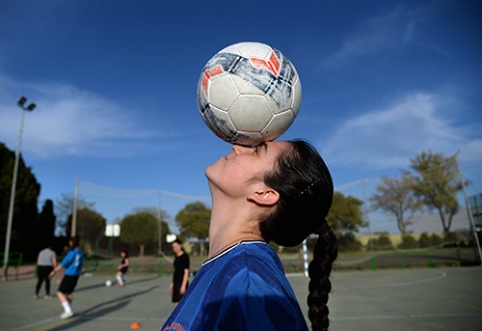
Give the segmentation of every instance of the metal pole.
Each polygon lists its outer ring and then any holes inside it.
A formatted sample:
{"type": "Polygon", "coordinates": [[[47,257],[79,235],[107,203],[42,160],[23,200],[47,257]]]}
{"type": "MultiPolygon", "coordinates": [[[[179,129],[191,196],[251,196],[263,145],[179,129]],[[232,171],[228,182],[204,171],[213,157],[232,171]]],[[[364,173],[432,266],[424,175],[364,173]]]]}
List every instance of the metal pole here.
{"type": "Polygon", "coordinates": [[[158,193],[158,207],[157,214],[159,222],[158,229],[158,255],[161,256],[162,256],[162,229],[161,210],[161,191],[159,188],[158,193]]]}
{"type": "Polygon", "coordinates": [[[77,211],[77,205],[78,195],[79,179],[80,178],[76,177],[76,183],[74,196],[73,207],[72,217],[71,232],[71,237],[75,237],[76,235],[76,231],[77,211]]]}
{"type": "Polygon", "coordinates": [[[304,268],[304,273],[305,277],[309,277],[309,269],[308,256],[307,245],[306,238],[302,243],[303,250],[304,268]]]}
{"type": "Polygon", "coordinates": [[[362,184],[363,198],[365,206],[363,209],[363,216],[364,220],[366,220],[368,224],[369,236],[369,251],[371,251],[373,250],[372,245],[372,236],[370,222],[368,214],[368,208],[366,204],[366,195],[365,184],[365,180],[366,179],[362,178],[362,184]]]}
{"type": "Polygon", "coordinates": [[[10,201],[7,225],[6,236],[5,249],[4,253],[3,276],[3,280],[6,281],[8,277],[8,266],[10,243],[12,222],[13,218],[14,210],[15,197],[17,177],[18,171],[18,166],[20,154],[20,150],[22,138],[23,127],[24,123],[25,111],[32,111],[36,106],[33,102],[27,107],[23,107],[27,100],[26,98],[22,96],[17,103],[22,109],[21,121],[20,126],[15,160],[13,172],[13,177],[12,181],[10,201]]]}

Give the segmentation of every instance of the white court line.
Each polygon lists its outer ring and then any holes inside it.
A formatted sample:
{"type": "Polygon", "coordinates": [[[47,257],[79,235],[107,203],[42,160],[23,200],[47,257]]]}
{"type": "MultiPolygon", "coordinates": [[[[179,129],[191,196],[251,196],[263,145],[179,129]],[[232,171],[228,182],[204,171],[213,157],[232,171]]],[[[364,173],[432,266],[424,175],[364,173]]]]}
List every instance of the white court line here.
{"type": "MultiPolygon", "coordinates": [[[[141,322],[152,321],[162,323],[167,320],[169,316],[164,317],[162,318],[158,317],[150,318],[128,317],[100,317],[93,315],[75,315],[69,320],[89,320],[112,321],[136,321],[141,322]]],[[[22,326],[13,330],[19,331],[32,328],[37,327],[57,321],[60,322],[60,318],[58,317],[53,317],[33,323],[22,326]]]]}
{"type": "Polygon", "coordinates": [[[446,318],[475,317],[482,317],[482,313],[473,313],[469,314],[467,313],[465,314],[419,314],[397,315],[391,315],[371,316],[367,316],[345,317],[338,317],[340,318],[330,316],[330,320],[335,321],[350,321],[371,320],[394,319],[404,319],[411,318],[415,319],[422,318],[442,318],[442,317],[446,318]]]}
{"type": "Polygon", "coordinates": [[[435,281],[443,278],[447,276],[446,272],[437,270],[433,270],[440,273],[440,275],[435,277],[424,279],[405,282],[399,282],[391,283],[376,285],[353,286],[337,286],[336,284],[336,280],[331,282],[334,283],[336,288],[341,289],[363,288],[375,288],[390,287],[405,286],[435,281]]]}
{"type": "MultiPolygon", "coordinates": [[[[447,276],[446,272],[438,270],[432,270],[441,274],[431,278],[411,281],[405,282],[400,282],[384,284],[376,285],[353,286],[336,286],[336,277],[332,279],[332,285],[338,289],[363,288],[373,288],[388,287],[405,286],[434,281],[441,279],[447,276]]],[[[298,277],[303,276],[304,278],[304,273],[287,273],[285,277],[298,277]]]]}
{"type": "Polygon", "coordinates": [[[296,277],[303,276],[303,277],[305,276],[304,273],[286,273],[285,276],[288,277],[296,277]]]}
{"type": "Polygon", "coordinates": [[[43,320],[33,323],[21,326],[21,327],[14,329],[17,330],[23,330],[28,329],[33,327],[42,325],[50,323],[56,320],[60,320],[58,316],[56,317],[54,317],[43,320]]]}

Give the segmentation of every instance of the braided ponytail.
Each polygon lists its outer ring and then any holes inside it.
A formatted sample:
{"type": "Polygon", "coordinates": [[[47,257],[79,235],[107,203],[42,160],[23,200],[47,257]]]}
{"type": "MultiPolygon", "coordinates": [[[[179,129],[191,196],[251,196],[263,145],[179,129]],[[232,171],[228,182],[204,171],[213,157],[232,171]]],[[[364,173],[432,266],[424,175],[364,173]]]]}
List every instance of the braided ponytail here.
{"type": "Polygon", "coordinates": [[[311,322],[313,331],[324,331],[328,330],[329,324],[328,313],[329,315],[329,309],[327,305],[328,301],[328,297],[331,290],[331,282],[329,278],[332,270],[333,263],[337,256],[338,248],[337,238],[331,230],[319,237],[315,246],[313,259],[310,263],[308,272],[310,277],[309,288],[309,294],[307,300],[309,308],[308,315],[311,322]]]}

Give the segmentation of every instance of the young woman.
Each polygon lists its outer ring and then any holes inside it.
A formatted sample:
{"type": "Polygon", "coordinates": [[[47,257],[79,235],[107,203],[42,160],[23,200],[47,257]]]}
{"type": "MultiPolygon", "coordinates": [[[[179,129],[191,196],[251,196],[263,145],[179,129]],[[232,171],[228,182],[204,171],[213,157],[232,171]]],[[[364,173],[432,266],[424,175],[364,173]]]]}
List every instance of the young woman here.
{"type": "Polygon", "coordinates": [[[49,244],[47,247],[39,252],[37,260],[37,271],[38,281],[36,286],[35,291],[34,299],[38,299],[38,295],[42,285],[43,281],[45,281],[46,294],[45,299],[51,299],[52,295],[50,293],[50,282],[49,275],[57,265],[57,260],[56,253],[52,249],[52,244],[49,244]]]}
{"type": "Polygon", "coordinates": [[[184,252],[182,246],[182,242],[177,238],[172,244],[172,248],[175,255],[173,279],[169,287],[168,291],[172,296],[172,302],[178,305],[178,303],[186,291],[189,285],[189,274],[190,262],[188,254],[184,252]]]}
{"type": "Polygon", "coordinates": [[[72,237],[69,241],[69,246],[70,248],[65,257],[63,258],[61,263],[57,265],[49,275],[49,279],[62,269],[64,269],[64,275],[57,291],[57,296],[65,311],[60,316],[61,319],[66,319],[71,318],[74,314],[71,306],[73,299],[73,293],[77,285],[78,280],[82,272],[82,268],[84,260],[84,255],[82,251],[78,246],[78,240],[76,237],[72,237]]]}
{"type": "Polygon", "coordinates": [[[121,258],[122,256],[121,264],[117,266],[118,271],[116,275],[117,282],[117,286],[120,287],[124,286],[125,281],[124,276],[127,271],[128,271],[129,265],[129,254],[127,250],[123,250],[122,252],[121,250],[121,258]]]}
{"type": "Polygon", "coordinates": [[[292,289],[286,277],[280,260],[267,243],[271,241],[283,246],[293,246],[299,244],[312,233],[320,235],[314,250],[314,257],[309,266],[310,279],[308,301],[309,310],[308,314],[313,330],[327,330],[329,325],[327,301],[331,286],[329,278],[333,262],[337,255],[337,239],[325,220],[332,202],[333,186],[330,174],[323,160],[312,146],[301,140],[285,142],[269,142],[254,148],[234,145],[231,154],[224,156],[205,170],[212,196],[212,213],[209,234],[209,258],[199,270],[185,295],[166,322],[161,330],[308,330],[307,325],[292,289]]]}

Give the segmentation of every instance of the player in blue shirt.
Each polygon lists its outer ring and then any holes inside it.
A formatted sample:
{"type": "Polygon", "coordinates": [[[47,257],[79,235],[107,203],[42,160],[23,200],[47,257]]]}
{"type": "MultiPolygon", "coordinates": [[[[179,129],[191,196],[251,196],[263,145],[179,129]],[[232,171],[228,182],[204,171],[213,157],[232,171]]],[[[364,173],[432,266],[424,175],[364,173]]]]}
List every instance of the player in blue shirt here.
{"type": "Polygon", "coordinates": [[[60,264],[56,267],[54,269],[49,276],[49,279],[64,267],[64,276],[57,291],[57,296],[65,311],[60,316],[61,319],[67,319],[73,316],[74,314],[72,310],[71,305],[73,298],[72,294],[77,284],[79,278],[82,272],[82,268],[84,259],[84,255],[82,251],[78,246],[78,242],[77,238],[73,237],[69,240],[70,249],[60,264]]]}
{"type": "Polygon", "coordinates": [[[308,301],[309,309],[308,314],[313,330],[327,330],[329,325],[327,301],[331,286],[329,278],[333,262],[337,255],[337,241],[326,220],[333,196],[333,186],[330,174],[323,160],[314,148],[305,141],[296,140],[287,142],[268,142],[255,147],[233,145],[232,153],[221,158],[206,169],[212,200],[212,211],[209,232],[209,256],[194,278],[192,284],[160,331],[205,330],[308,330],[307,325],[292,289],[284,274],[281,262],[267,242],[272,241],[282,246],[296,246],[313,232],[319,236],[309,268],[310,279],[308,301]]]}

